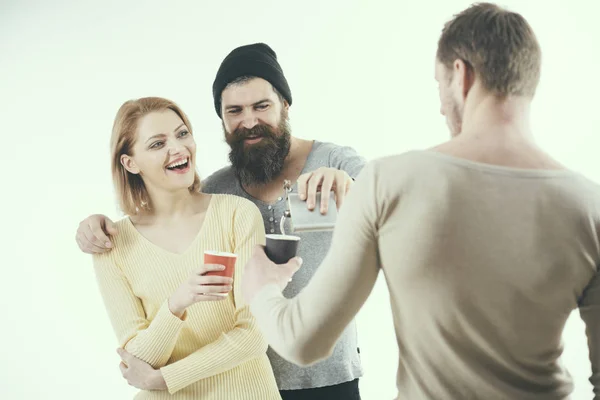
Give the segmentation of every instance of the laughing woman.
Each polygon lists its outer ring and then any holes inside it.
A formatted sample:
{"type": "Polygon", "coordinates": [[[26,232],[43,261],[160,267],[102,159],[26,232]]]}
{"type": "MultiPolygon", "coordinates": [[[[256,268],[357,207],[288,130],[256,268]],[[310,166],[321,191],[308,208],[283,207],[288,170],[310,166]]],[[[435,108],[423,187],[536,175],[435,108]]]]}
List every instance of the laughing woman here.
{"type": "Polygon", "coordinates": [[[196,145],[188,118],[176,104],[163,98],[142,98],[124,103],[117,113],[111,138],[112,174],[120,206],[127,216],[117,223],[118,235],[114,237],[114,251],[94,256],[94,265],[98,283],[123,356],[122,373],[132,385],[142,389],[135,399],[258,399],[280,399],[273,373],[266,354],[267,345],[240,293],[241,275],[254,245],[264,243],[264,225],[259,211],[252,203],[242,198],[226,195],[208,195],[200,192],[200,180],[195,171],[196,145]],[[205,274],[223,267],[203,264],[204,251],[233,252],[238,256],[233,279],[205,274]]]}

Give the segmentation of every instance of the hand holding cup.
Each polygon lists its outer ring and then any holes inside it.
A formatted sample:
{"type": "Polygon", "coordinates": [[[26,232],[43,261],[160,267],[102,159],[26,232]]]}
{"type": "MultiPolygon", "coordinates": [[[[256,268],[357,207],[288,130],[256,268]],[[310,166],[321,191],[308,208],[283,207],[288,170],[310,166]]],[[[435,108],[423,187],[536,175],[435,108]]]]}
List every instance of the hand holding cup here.
{"type": "Polygon", "coordinates": [[[235,257],[232,265],[227,259],[225,265],[222,263],[207,263],[210,259],[205,256],[205,263],[193,271],[188,280],[182,283],[168,300],[169,308],[174,315],[181,317],[186,309],[193,304],[203,301],[219,301],[225,299],[232,289],[233,281],[233,273],[235,262],[235,257]]]}

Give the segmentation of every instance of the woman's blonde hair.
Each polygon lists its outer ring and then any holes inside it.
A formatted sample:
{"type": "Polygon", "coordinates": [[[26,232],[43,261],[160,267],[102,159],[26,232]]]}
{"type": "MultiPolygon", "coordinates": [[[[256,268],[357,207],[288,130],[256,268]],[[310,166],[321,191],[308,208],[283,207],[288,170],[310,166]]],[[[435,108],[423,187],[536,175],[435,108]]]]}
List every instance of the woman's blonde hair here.
{"type": "MultiPolygon", "coordinates": [[[[114,121],[110,145],[111,149],[111,162],[113,181],[120,208],[128,216],[150,211],[152,206],[146,187],[140,175],[128,172],[121,163],[121,155],[133,155],[133,147],[136,141],[139,120],[150,113],[171,110],[179,116],[192,134],[192,127],[186,114],[172,101],[158,97],[146,97],[125,102],[118,111],[114,121]]],[[[199,192],[201,188],[200,179],[197,172],[195,172],[193,184],[188,188],[191,193],[199,192]]]]}

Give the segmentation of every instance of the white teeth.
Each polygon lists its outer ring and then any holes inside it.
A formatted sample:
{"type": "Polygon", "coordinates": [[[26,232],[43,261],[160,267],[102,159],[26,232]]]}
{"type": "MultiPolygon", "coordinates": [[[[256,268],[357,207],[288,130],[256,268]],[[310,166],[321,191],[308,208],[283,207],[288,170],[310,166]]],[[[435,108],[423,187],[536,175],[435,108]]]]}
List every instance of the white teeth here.
{"type": "Polygon", "coordinates": [[[182,165],[186,164],[188,161],[187,157],[186,159],[176,162],[173,163],[168,165],[167,168],[171,168],[182,165]]]}

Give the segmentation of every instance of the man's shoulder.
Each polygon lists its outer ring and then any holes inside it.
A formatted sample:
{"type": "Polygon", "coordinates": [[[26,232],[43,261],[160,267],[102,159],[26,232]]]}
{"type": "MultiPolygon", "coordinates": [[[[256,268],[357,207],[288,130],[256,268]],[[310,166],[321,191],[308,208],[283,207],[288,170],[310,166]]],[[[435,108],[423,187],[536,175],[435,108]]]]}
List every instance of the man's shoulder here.
{"type": "Polygon", "coordinates": [[[567,179],[559,181],[562,184],[558,185],[563,197],[569,196],[575,198],[587,209],[591,209],[596,219],[600,224],[600,185],[595,181],[584,175],[584,174],[573,171],[573,179],[567,179]]]}
{"type": "Polygon", "coordinates": [[[320,154],[330,156],[331,154],[349,152],[356,154],[356,150],[353,147],[345,145],[341,145],[334,143],[330,142],[326,142],[314,141],[312,152],[314,154],[320,154]]]}
{"type": "Polygon", "coordinates": [[[366,163],[359,176],[364,179],[371,179],[375,184],[384,186],[386,192],[394,192],[397,188],[411,186],[414,182],[419,182],[425,179],[429,180],[433,177],[443,175],[441,166],[431,162],[425,157],[417,151],[407,151],[407,152],[384,156],[374,159],[366,163]]]}
{"type": "Polygon", "coordinates": [[[232,166],[227,166],[215,172],[202,181],[202,192],[210,194],[236,194],[237,180],[232,166]]]}
{"type": "MultiPolygon", "coordinates": [[[[396,166],[405,166],[410,164],[415,165],[431,165],[427,158],[422,155],[421,152],[414,150],[401,153],[383,156],[377,158],[373,160],[368,163],[379,169],[387,169],[396,166]]],[[[415,171],[409,171],[411,175],[415,171]]]]}
{"type": "Polygon", "coordinates": [[[352,177],[355,178],[366,163],[366,159],[358,154],[355,149],[349,146],[344,146],[329,142],[323,142],[315,141],[313,145],[307,166],[307,170],[313,170],[322,167],[329,167],[344,170],[352,177]]]}
{"type": "Polygon", "coordinates": [[[574,172],[577,177],[578,177],[580,185],[586,189],[590,194],[590,195],[595,197],[600,200],[600,185],[598,182],[583,174],[582,173],[574,172]]]}

